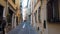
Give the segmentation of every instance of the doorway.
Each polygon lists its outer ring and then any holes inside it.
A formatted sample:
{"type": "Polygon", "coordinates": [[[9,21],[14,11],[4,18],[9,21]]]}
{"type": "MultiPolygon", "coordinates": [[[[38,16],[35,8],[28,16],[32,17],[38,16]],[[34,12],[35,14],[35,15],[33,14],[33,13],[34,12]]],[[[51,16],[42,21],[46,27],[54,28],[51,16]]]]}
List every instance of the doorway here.
{"type": "Polygon", "coordinates": [[[50,0],[49,2],[48,0],[47,7],[47,20],[50,22],[59,22],[59,11],[58,4],[58,0],[50,0]]]}

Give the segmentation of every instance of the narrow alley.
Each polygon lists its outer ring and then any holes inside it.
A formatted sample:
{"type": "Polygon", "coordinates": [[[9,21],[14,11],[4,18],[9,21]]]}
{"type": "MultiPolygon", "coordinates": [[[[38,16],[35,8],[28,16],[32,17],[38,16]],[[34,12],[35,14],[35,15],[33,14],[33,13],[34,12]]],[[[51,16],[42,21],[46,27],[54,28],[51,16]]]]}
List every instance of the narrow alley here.
{"type": "Polygon", "coordinates": [[[0,0],[0,34],[60,34],[60,0],[0,0]]]}

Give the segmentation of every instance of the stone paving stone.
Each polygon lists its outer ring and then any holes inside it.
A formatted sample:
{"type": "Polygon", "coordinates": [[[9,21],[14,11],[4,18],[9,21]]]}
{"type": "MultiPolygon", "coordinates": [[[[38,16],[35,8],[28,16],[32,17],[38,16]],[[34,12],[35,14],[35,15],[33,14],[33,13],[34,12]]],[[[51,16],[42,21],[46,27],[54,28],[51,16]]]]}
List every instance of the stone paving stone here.
{"type": "Polygon", "coordinates": [[[33,27],[27,22],[22,22],[21,24],[14,29],[9,32],[8,34],[37,34],[37,33],[33,27]]]}

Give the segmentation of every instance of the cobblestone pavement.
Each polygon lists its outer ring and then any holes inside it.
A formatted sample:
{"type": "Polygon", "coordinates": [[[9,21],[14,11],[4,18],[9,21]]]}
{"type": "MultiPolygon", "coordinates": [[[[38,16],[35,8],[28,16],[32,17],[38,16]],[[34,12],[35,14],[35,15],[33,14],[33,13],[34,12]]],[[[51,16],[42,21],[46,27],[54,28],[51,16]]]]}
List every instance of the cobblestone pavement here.
{"type": "Polygon", "coordinates": [[[37,34],[37,33],[33,27],[27,22],[22,22],[21,24],[14,29],[9,32],[8,34],[37,34]]]}

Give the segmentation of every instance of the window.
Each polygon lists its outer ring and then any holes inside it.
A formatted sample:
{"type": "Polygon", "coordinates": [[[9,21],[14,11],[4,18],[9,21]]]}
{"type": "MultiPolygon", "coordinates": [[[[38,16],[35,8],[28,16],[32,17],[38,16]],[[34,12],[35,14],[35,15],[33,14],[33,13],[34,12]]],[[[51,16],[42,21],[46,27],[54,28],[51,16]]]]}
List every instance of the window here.
{"type": "Polygon", "coordinates": [[[11,19],[12,19],[10,14],[8,14],[7,17],[7,22],[10,23],[11,23],[11,19]]]}
{"type": "Polygon", "coordinates": [[[44,27],[46,30],[46,20],[44,20],[44,27]]]}
{"type": "Polygon", "coordinates": [[[9,8],[8,7],[9,13],[7,15],[7,21],[10,25],[12,22],[12,17],[13,11],[9,8]]]}
{"type": "Polygon", "coordinates": [[[38,26],[37,28],[38,32],[40,29],[38,26]]]}
{"type": "Polygon", "coordinates": [[[16,17],[16,20],[18,26],[18,17],[16,17]]]}
{"type": "Polygon", "coordinates": [[[3,8],[4,8],[1,4],[0,7],[0,25],[1,27],[3,16],[3,8]]]}
{"type": "Polygon", "coordinates": [[[40,6],[38,9],[38,16],[39,24],[41,22],[40,19],[40,6]]]}
{"type": "Polygon", "coordinates": [[[0,17],[3,17],[3,9],[4,7],[0,5],[0,17]]]}

